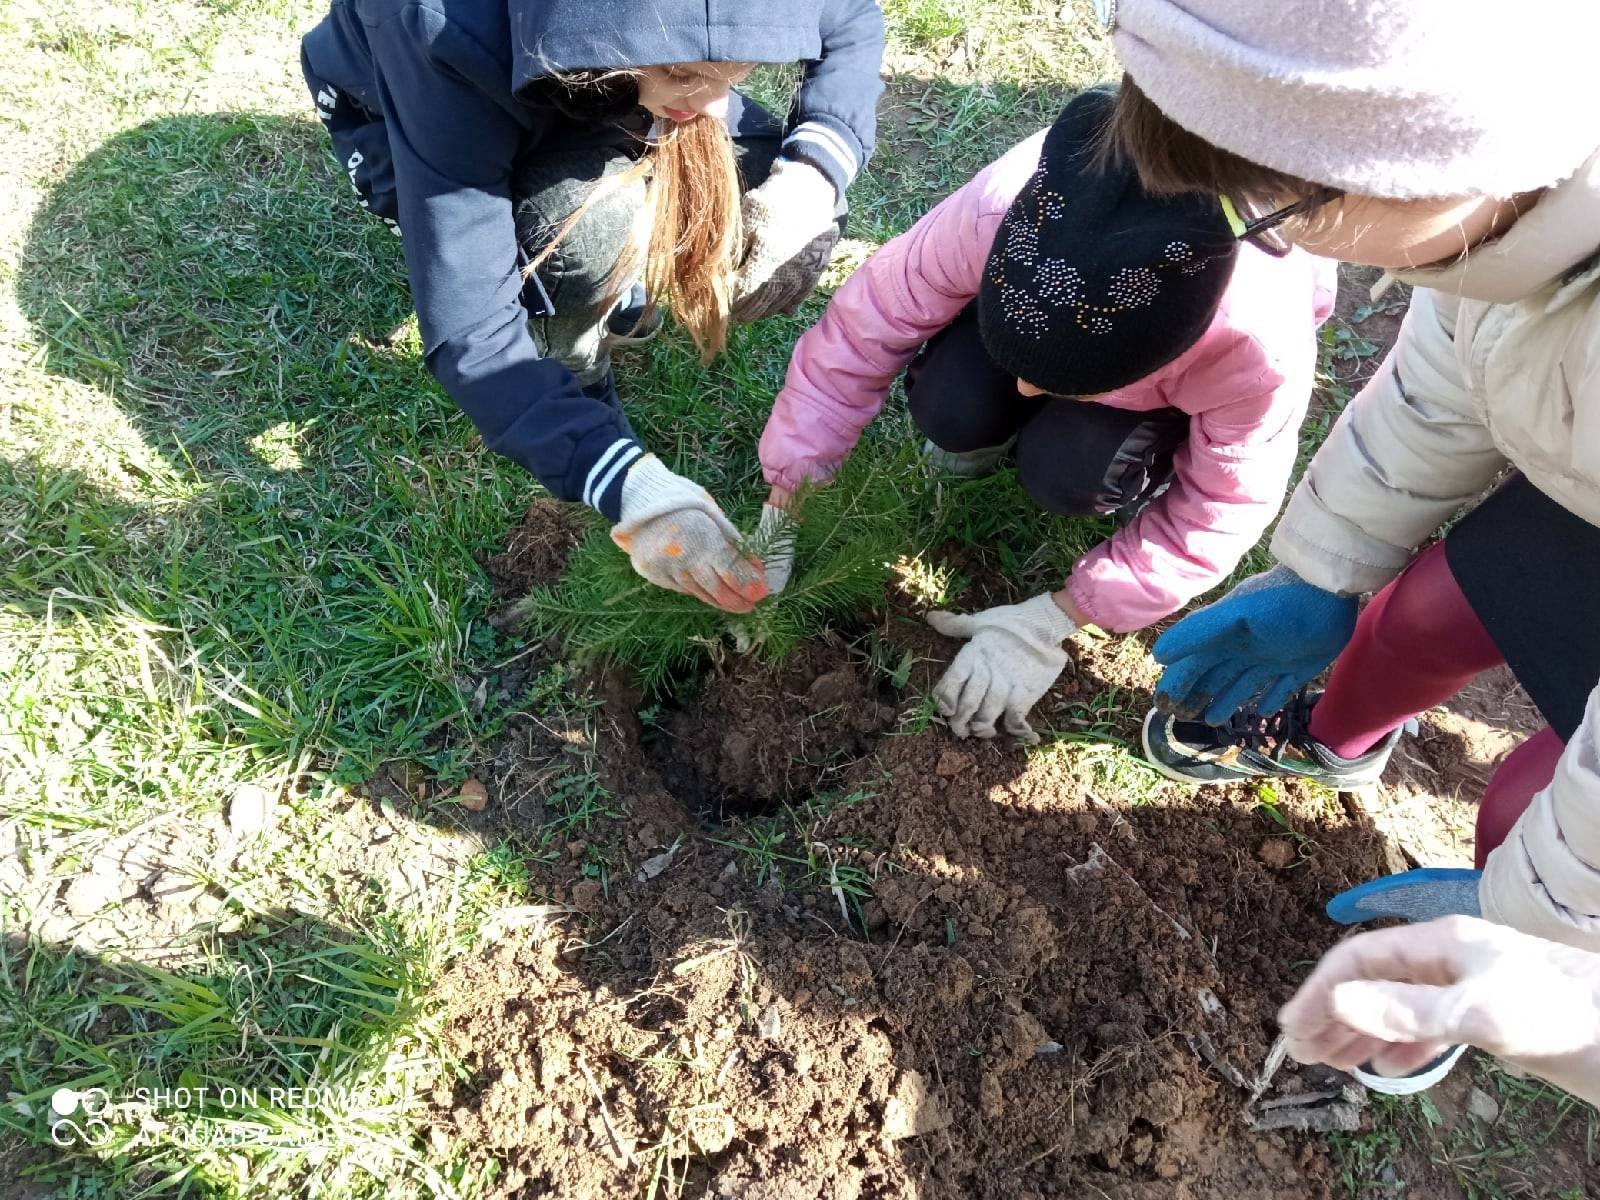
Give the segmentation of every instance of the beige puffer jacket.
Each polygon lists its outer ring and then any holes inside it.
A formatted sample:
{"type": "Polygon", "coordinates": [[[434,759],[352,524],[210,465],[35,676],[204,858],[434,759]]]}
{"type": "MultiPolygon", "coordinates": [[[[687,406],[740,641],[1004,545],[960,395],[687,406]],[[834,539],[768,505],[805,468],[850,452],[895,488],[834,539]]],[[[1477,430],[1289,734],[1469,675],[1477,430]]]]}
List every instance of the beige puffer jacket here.
{"type": "MultiPolygon", "coordinates": [[[[1552,189],[1504,236],[1449,267],[1404,273],[1399,278],[1418,286],[1398,341],[1378,376],[1348,406],[1294,494],[1272,541],[1275,556],[1312,584],[1343,593],[1375,591],[1404,569],[1418,545],[1487,487],[1508,462],[1569,511],[1600,526],[1600,156],[1597,152],[1574,177],[1552,189]]],[[[1485,917],[1552,940],[1600,951],[1600,694],[1597,690],[1554,778],[1489,859],[1480,891],[1485,917]]]]}

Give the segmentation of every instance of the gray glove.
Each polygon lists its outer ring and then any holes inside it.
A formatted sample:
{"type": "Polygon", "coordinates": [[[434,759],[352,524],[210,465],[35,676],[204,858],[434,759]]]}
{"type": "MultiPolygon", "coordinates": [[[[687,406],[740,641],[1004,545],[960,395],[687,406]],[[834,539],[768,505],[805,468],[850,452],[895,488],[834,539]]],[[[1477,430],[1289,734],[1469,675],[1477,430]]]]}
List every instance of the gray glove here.
{"type": "Polygon", "coordinates": [[[942,635],[970,638],[934,690],[936,705],[956,737],[994,738],[996,721],[1003,716],[1005,730],[1028,745],[1040,741],[1025,717],[1060,674],[1068,659],[1062,645],[1078,628],[1047,593],[1020,604],[996,607],[969,615],[935,611],[928,614],[925,620],[942,635]]]}
{"type": "Polygon", "coordinates": [[[827,266],[840,236],[834,211],[837,197],[832,182],[814,167],[799,161],[779,160],[765,183],[747,193],[743,201],[744,257],[735,275],[731,310],[734,320],[745,324],[779,313],[792,314],[815,288],[827,266]]]}
{"type": "Polygon", "coordinates": [[[743,551],[741,535],[703,487],[669,470],[653,455],[645,455],[630,468],[623,485],[619,522],[612,528],[612,540],[627,553],[636,572],[657,586],[692,595],[710,605],[731,612],[749,612],[769,591],[760,564],[743,551]]]}

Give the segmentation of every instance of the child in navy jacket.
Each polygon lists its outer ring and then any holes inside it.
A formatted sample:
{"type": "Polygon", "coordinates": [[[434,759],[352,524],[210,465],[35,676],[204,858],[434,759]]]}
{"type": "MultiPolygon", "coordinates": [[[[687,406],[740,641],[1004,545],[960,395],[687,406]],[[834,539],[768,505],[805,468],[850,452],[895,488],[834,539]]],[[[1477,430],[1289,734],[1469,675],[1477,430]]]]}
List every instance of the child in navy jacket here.
{"type": "MultiPolygon", "coordinates": [[[[760,565],[739,552],[739,535],[704,490],[670,471],[637,443],[611,382],[608,348],[647,327],[656,296],[624,278],[645,214],[646,190],[633,166],[652,145],[721,122],[733,137],[742,202],[742,239],[727,246],[729,286],[712,288],[705,305],[743,321],[794,308],[814,286],[838,239],[844,192],[872,150],[884,26],[875,0],[474,0],[336,0],[329,15],[303,40],[303,70],[335,150],[365,206],[401,234],[428,367],[481,432],[487,445],[525,467],[559,498],[585,501],[615,523],[613,535],[646,579],[744,612],[767,592],[760,565]],[[783,123],[731,90],[755,63],[805,62],[793,110],[783,123]]],[[[715,187],[695,175],[656,173],[653,190],[715,187]]],[[[678,194],[670,200],[692,214],[703,197],[678,194]]],[[[673,288],[676,314],[688,298],[686,285],[673,288]]],[[[687,238],[705,223],[684,217],[687,238]]]]}

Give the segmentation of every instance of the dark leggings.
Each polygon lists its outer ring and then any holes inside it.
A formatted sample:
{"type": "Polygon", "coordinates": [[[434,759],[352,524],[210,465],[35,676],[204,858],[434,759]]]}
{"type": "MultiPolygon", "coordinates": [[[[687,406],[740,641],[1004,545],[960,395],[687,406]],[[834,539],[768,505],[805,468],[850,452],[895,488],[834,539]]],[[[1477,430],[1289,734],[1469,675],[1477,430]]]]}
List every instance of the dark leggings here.
{"type": "Polygon", "coordinates": [[[905,385],[911,414],[920,431],[941,450],[959,453],[998,446],[1015,436],[1018,476],[1025,491],[1042,508],[1061,515],[1078,516],[1112,513],[1148,499],[1171,479],[1174,452],[1187,440],[1190,419],[1178,410],[1130,411],[1097,403],[1052,396],[1025,397],[1017,392],[1017,378],[996,365],[981,345],[975,303],[925,345],[907,370],[905,385]]]}
{"type": "MultiPolygon", "coordinates": [[[[1365,752],[1411,717],[1449,699],[1484,671],[1505,660],[1460,588],[1440,542],[1426,551],[1374,598],[1361,615],[1353,639],[1336,661],[1327,689],[1311,715],[1310,733],[1338,754],[1349,758],[1365,752]]],[[[1565,742],[1548,726],[1513,751],[1500,765],[1484,792],[1477,815],[1475,854],[1480,869],[1490,851],[1500,844],[1536,793],[1551,781],[1565,742]]]]}

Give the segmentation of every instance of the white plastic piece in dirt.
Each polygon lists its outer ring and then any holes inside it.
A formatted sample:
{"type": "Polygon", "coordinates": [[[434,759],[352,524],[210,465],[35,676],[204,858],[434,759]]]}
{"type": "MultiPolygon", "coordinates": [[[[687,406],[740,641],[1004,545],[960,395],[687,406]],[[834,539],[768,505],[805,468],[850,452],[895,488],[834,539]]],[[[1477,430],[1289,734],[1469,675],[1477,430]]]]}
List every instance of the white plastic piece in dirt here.
{"type": "Polygon", "coordinates": [[[228,800],[226,817],[229,828],[234,837],[241,840],[252,838],[265,830],[272,819],[275,807],[273,795],[265,788],[253,783],[246,782],[236,786],[228,800]]]}
{"type": "Polygon", "coordinates": [[[1247,1114],[1247,1125],[1258,1132],[1289,1130],[1304,1132],[1355,1132],[1361,1128],[1361,1113],[1366,1104],[1366,1093],[1351,1083],[1340,1087],[1293,1094],[1262,1101],[1255,1111],[1247,1114]]]}
{"type": "Polygon", "coordinates": [[[481,936],[484,940],[494,940],[515,929],[530,928],[542,934],[554,918],[574,913],[576,909],[568,905],[544,904],[505,908],[490,916],[483,924],[481,936]]]}
{"type": "Polygon", "coordinates": [[[1108,866],[1113,865],[1112,860],[1098,843],[1091,845],[1089,854],[1085,861],[1066,869],[1064,875],[1066,879],[1075,881],[1083,877],[1101,873],[1108,866]]]}
{"type": "Polygon", "coordinates": [[[1359,1068],[1352,1069],[1349,1074],[1370,1090],[1381,1094],[1400,1096],[1414,1095],[1430,1088],[1442,1080],[1454,1067],[1465,1051],[1466,1045],[1460,1044],[1448,1049],[1437,1058],[1415,1073],[1399,1077],[1382,1076],[1359,1068]]]}
{"type": "Polygon", "coordinates": [[[773,1002],[767,1005],[758,1018],[757,1023],[757,1033],[762,1039],[776,1041],[781,1035],[781,1016],[777,1003],[773,1002]]]}
{"type": "Polygon", "coordinates": [[[637,882],[648,882],[659,876],[671,865],[682,845],[682,841],[680,837],[666,850],[651,857],[643,862],[636,873],[637,882]]]}

